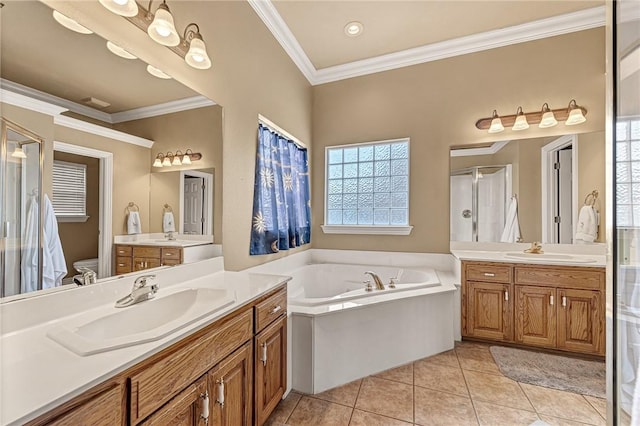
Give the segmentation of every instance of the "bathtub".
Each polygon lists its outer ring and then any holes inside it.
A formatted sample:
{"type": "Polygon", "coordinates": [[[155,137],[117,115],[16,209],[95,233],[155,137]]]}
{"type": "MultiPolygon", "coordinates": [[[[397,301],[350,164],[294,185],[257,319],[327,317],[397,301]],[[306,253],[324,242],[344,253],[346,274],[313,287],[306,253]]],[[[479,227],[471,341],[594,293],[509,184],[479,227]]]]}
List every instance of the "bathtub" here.
{"type": "MultiPolygon", "coordinates": [[[[441,282],[436,271],[423,265],[407,266],[399,254],[393,254],[398,266],[389,265],[389,260],[372,265],[337,263],[348,258],[335,258],[326,263],[312,263],[282,273],[293,277],[288,286],[291,339],[292,388],[303,393],[315,394],[373,374],[451,349],[454,345],[454,296],[456,289],[453,284],[441,282]],[[364,271],[374,271],[386,286],[385,290],[365,291],[363,281],[370,278],[364,271]],[[395,290],[387,287],[391,277],[398,278],[395,290]]],[[[376,255],[369,260],[376,261],[376,255]]]]}
{"type": "Polygon", "coordinates": [[[420,289],[440,285],[437,274],[433,270],[421,271],[403,268],[385,267],[375,267],[371,265],[320,264],[311,264],[288,273],[292,276],[292,284],[289,296],[291,304],[305,306],[316,306],[324,304],[332,304],[360,298],[420,289]],[[364,281],[373,281],[371,277],[364,272],[373,270],[380,277],[386,288],[382,290],[375,290],[375,284],[371,282],[374,290],[366,292],[364,281]],[[392,277],[395,281],[395,288],[388,288],[392,277]]]}

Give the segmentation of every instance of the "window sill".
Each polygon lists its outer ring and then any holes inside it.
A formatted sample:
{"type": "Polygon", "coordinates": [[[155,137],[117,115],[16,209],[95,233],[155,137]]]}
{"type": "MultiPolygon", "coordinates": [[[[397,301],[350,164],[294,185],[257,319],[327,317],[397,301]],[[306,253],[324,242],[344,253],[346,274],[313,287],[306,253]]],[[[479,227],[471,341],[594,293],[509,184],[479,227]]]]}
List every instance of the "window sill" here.
{"type": "Polygon", "coordinates": [[[379,226],[357,225],[320,225],[324,234],[350,234],[373,235],[401,235],[405,236],[410,234],[414,226],[379,226]]]}
{"type": "Polygon", "coordinates": [[[56,216],[57,222],[62,223],[74,223],[86,222],[89,218],[89,216],[56,216]]]}

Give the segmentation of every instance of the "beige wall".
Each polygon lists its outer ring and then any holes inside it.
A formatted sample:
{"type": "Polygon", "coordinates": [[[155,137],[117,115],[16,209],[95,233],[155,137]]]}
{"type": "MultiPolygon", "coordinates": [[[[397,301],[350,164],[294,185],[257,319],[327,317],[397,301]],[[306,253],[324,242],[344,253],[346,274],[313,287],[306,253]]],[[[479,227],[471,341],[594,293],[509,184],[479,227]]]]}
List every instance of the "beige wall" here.
{"type": "Polygon", "coordinates": [[[222,108],[217,105],[121,123],[114,125],[116,129],[155,141],[148,164],[150,175],[150,232],[162,232],[162,215],[164,203],[173,207],[176,223],[179,223],[179,170],[194,170],[213,169],[214,178],[213,223],[213,230],[216,243],[222,243],[223,167],[222,108]],[[194,153],[199,152],[203,157],[189,166],[175,166],[163,168],[155,168],[151,166],[154,158],[159,153],[175,152],[179,150],[184,153],[189,147],[194,153]]]}
{"type": "MultiPolygon", "coordinates": [[[[332,83],[314,87],[313,120],[313,227],[314,247],[325,248],[430,252],[449,252],[449,146],[491,141],[548,136],[566,133],[565,125],[561,124],[551,129],[539,129],[534,126],[523,132],[506,131],[494,136],[473,126],[477,119],[489,116],[494,108],[504,115],[513,114],[520,104],[525,111],[536,111],[546,101],[554,108],[564,107],[573,98],[588,109],[587,122],[575,128],[576,133],[604,130],[605,79],[604,72],[604,29],[600,28],[491,50],[332,83]],[[410,222],[414,227],[410,236],[380,236],[324,235],[320,228],[324,214],[324,150],[326,146],[405,137],[411,137],[410,222]]],[[[520,177],[531,172],[528,162],[519,166],[520,177]]]]}
{"type": "Polygon", "coordinates": [[[597,242],[606,242],[605,228],[606,220],[606,210],[605,206],[606,192],[606,179],[604,163],[606,149],[605,144],[605,132],[596,132],[594,133],[584,134],[578,135],[578,154],[579,180],[578,191],[579,195],[578,202],[579,208],[583,205],[586,195],[595,190],[599,191],[598,199],[595,205],[596,210],[600,212],[600,222],[597,242]]]}
{"type": "Polygon", "coordinates": [[[97,2],[82,2],[43,0],[66,15],[89,27],[104,38],[112,40],[143,60],[161,69],[185,85],[215,101],[224,108],[223,149],[224,176],[223,181],[223,246],[226,269],[237,270],[285,256],[300,249],[267,256],[249,256],[249,244],[253,196],[253,182],[257,141],[257,118],[260,113],[285,129],[307,145],[311,146],[311,125],[312,91],[310,85],[246,1],[217,1],[213,2],[191,1],[175,2],[170,6],[176,22],[198,22],[213,63],[212,68],[206,71],[191,69],[183,60],[168,49],[155,43],[143,32],[120,17],[109,12],[97,2]]]}
{"type": "Polygon", "coordinates": [[[72,276],[77,273],[73,267],[73,263],[79,260],[98,257],[99,231],[99,175],[100,159],[55,151],[53,160],[82,164],[86,164],[86,204],[88,220],[84,222],[58,222],[58,229],[67,267],[67,277],[72,276]]]}

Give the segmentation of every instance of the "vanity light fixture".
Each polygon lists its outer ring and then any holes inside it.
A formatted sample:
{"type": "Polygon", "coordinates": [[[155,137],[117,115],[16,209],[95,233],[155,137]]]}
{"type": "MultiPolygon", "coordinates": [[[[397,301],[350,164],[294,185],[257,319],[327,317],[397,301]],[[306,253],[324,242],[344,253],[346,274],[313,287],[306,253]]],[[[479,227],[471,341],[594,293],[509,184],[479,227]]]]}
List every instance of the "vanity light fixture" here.
{"type": "Polygon", "coordinates": [[[538,124],[538,128],[549,128],[557,125],[559,121],[566,121],[566,125],[574,125],[586,122],[587,109],[577,104],[574,98],[569,103],[567,107],[552,110],[546,102],[539,111],[529,112],[523,112],[522,107],[518,107],[516,114],[505,116],[498,116],[495,109],[491,117],[482,118],[476,121],[476,128],[483,130],[487,130],[491,133],[497,133],[508,127],[515,131],[526,130],[531,124],[538,124]]]}
{"type": "Polygon", "coordinates": [[[498,133],[504,131],[504,127],[501,119],[497,113],[497,110],[494,110],[492,115],[492,119],[491,124],[489,129],[489,133],[498,133]]]}
{"type": "Polygon", "coordinates": [[[27,156],[24,152],[20,143],[19,142],[16,146],[16,147],[11,155],[12,157],[17,158],[27,158],[27,156]]]}
{"type": "Polygon", "coordinates": [[[137,57],[133,55],[121,47],[114,43],[110,41],[107,41],[107,47],[109,51],[118,56],[127,59],[137,59],[137,57]]]}
{"type": "Polygon", "coordinates": [[[188,44],[189,49],[185,56],[186,63],[192,67],[198,69],[207,69],[211,67],[211,61],[206,51],[206,46],[204,42],[198,25],[194,23],[190,23],[185,29],[184,36],[184,45],[188,44]],[[188,28],[195,27],[195,31],[188,28]]]}
{"type": "Polygon", "coordinates": [[[68,29],[78,33],[85,34],[91,34],[94,32],[79,24],[79,23],[74,20],[64,15],[56,10],[53,10],[53,18],[61,25],[68,29]]]}
{"type": "Polygon", "coordinates": [[[158,78],[163,79],[170,79],[173,78],[166,74],[162,71],[157,68],[152,66],[153,65],[147,65],[147,71],[152,75],[158,78]]]}
{"type": "Polygon", "coordinates": [[[542,114],[542,118],[539,124],[538,128],[547,128],[552,127],[558,124],[558,122],[555,117],[553,111],[549,107],[548,103],[544,103],[541,110],[542,114]]]}
{"type": "Polygon", "coordinates": [[[516,117],[515,122],[512,128],[512,130],[517,131],[524,130],[529,128],[529,125],[527,121],[527,118],[523,111],[521,106],[519,106],[517,111],[516,113],[516,117]]]}
{"type": "Polygon", "coordinates": [[[199,161],[202,157],[202,153],[194,153],[191,149],[187,149],[184,154],[179,150],[176,151],[175,154],[169,151],[166,154],[158,153],[153,162],[153,167],[167,167],[185,165],[191,165],[193,161],[199,161]]]}
{"type": "Polygon", "coordinates": [[[574,125],[583,123],[587,120],[584,116],[582,108],[577,105],[575,99],[572,99],[568,106],[569,115],[566,121],[565,125],[574,125]]]}
{"type": "Polygon", "coordinates": [[[135,17],[138,13],[138,6],[135,0],[98,0],[102,5],[110,11],[116,14],[127,17],[135,17]]]}
{"type": "Polygon", "coordinates": [[[147,32],[152,39],[158,43],[165,46],[176,46],[180,44],[180,37],[175,27],[174,21],[173,17],[165,0],[163,0],[156,11],[153,20],[147,29],[147,32]]]}
{"type": "Polygon", "coordinates": [[[100,0],[101,4],[111,11],[124,17],[140,29],[145,32],[156,42],[167,47],[184,59],[189,66],[198,69],[207,69],[211,68],[212,63],[207,51],[199,26],[194,22],[186,26],[182,38],[176,28],[173,16],[165,0],[163,0],[154,13],[150,12],[153,0],[150,0],[147,9],[136,4],[135,0],[100,0]],[[126,7],[131,2],[135,7],[135,12],[122,13],[122,8],[126,7]]]}

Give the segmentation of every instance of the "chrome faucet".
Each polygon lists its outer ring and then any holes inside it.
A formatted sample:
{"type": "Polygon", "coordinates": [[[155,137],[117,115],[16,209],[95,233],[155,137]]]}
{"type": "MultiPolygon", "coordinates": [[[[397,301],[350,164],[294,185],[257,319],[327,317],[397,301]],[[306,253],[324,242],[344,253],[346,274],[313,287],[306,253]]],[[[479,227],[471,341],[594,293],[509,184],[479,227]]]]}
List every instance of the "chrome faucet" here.
{"type": "Polygon", "coordinates": [[[544,252],[542,249],[542,244],[539,242],[532,242],[531,245],[532,246],[528,249],[524,250],[525,253],[536,254],[543,254],[544,252]]]}
{"type": "Polygon", "coordinates": [[[363,274],[368,275],[370,275],[372,278],[376,286],[376,289],[379,290],[384,290],[385,288],[383,283],[379,276],[374,272],[370,271],[367,271],[363,274]]]}
{"type": "Polygon", "coordinates": [[[165,234],[165,239],[166,237],[169,241],[173,241],[176,240],[174,233],[175,232],[169,232],[165,234]]]}
{"type": "Polygon", "coordinates": [[[156,275],[144,275],[136,278],[131,293],[118,300],[114,306],[117,308],[127,307],[149,299],[153,298],[157,292],[159,287],[155,284],[147,285],[147,280],[155,280],[156,275]]]}
{"type": "Polygon", "coordinates": [[[97,281],[97,274],[92,270],[84,267],[78,269],[81,271],[81,275],[74,276],[74,283],[80,286],[95,284],[97,281]]]}

